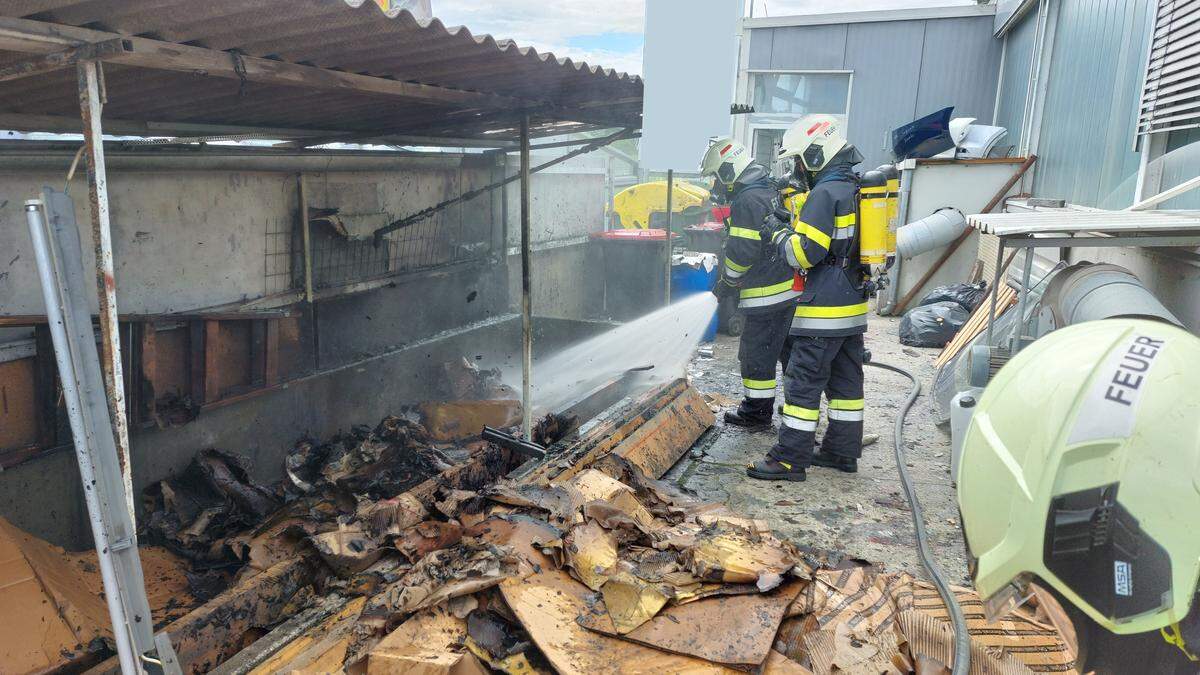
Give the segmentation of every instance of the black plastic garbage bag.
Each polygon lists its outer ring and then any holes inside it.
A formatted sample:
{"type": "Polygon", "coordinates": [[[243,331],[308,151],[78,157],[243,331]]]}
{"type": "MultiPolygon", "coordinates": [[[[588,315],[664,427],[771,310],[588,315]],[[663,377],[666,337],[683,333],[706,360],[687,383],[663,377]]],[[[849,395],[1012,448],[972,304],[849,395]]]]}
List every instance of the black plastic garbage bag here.
{"type": "Polygon", "coordinates": [[[987,293],[987,281],[980,281],[974,284],[955,284],[940,286],[934,289],[920,301],[919,306],[929,305],[942,302],[956,302],[968,312],[973,312],[980,304],[987,293]]]}
{"type": "Polygon", "coordinates": [[[902,319],[899,330],[900,342],[905,345],[920,347],[944,347],[969,319],[970,313],[955,301],[945,301],[917,307],[907,312],[902,319]]]}

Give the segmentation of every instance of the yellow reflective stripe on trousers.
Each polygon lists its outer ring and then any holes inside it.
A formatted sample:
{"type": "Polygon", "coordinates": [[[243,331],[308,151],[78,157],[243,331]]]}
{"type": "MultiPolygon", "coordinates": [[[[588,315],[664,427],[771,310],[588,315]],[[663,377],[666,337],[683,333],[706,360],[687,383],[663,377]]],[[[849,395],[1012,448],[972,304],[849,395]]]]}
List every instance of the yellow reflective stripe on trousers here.
{"type": "Polygon", "coordinates": [[[802,221],[798,221],[794,228],[797,233],[805,236],[814,242],[827,249],[829,248],[832,240],[830,236],[826,234],[818,228],[802,221]]]}
{"type": "Polygon", "coordinates": [[[793,285],[793,280],[789,280],[768,286],[751,288],[741,290],[739,296],[741,299],[760,298],[776,295],[791,290],[793,285]]]}
{"type": "Polygon", "coordinates": [[[795,313],[795,317],[800,318],[841,318],[867,314],[868,308],[868,302],[863,302],[858,304],[843,306],[821,306],[803,305],[797,306],[795,313]]]}
{"type": "Polygon", "coordinates": [[[806,408],[799,406],[789,404],[785,404],[783,408],[783,415],[803,420],[816,421],[819,417],[819,410],[806,408]]]}
{"type": "Polygon", "coordinates": [[[828,417],[830,421],[851,422],[861,422],[864,418],[864,399],[830,399],[828,403],[828,417]]]}
{"type": "Polygon", "coordinates": [[[757,241],[761,240],[760,231],[747,228],[737,227],[730,227],[729,232],[730,236],[749,239],[757,241]]]}
{"type": "Polygon", "coordinates": [[[785,404],[783,408],[783,415],[781,419],[783,425],[790,428],[802,431],[816,431],[819,410],[805,408],[793,405],[785,404]]]}
{"type": "Polygon", "coordinates": [[[776,382],[774,379],[768,380],[758,380],[743,378],[744,394],[746,398],[764,399],[765,398],[774,398],[776,389],[776,382]]]}
{"type": "Polygon", "coordinates": [[[858,399],[832,399],[828,401],[828,405],[831,410],[860,411],[864,409],[865,405],[864,399],[860,398],[858,399]]]}
{"type": "Polygon", "coordinates": [[[776,387],[776,379],[764,380],[758,380],[743,378],[743,384],[746,388],[757,389],[769,389],[774,390],[776,387]]]}

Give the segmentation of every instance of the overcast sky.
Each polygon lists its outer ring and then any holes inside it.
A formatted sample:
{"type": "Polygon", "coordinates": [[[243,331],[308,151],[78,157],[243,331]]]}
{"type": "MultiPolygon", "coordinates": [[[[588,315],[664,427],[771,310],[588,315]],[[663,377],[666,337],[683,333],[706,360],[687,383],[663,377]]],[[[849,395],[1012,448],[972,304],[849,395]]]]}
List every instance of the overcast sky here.
{"type": "MultiPolygon", "coordinates": [[[[636,74],[641,74],[644,0],[432,0],[433,14],[449,26],[465,25],[474,33],[489,33],[495,37],[512,39],[522,46],[532,46],[541,51],[550,51],[557,55],[636,74]]],[[[975,0],[754,0],[754,16],[781,16],[826,8],[836,11],[955,4],[975,4],[975,0]]]]}

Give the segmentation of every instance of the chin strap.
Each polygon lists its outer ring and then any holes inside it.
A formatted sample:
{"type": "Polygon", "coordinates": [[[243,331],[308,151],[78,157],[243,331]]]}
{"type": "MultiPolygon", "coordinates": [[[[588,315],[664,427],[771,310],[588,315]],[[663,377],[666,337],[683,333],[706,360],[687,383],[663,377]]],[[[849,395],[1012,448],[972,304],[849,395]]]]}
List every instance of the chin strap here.
{"type": "Polygon", "coordinates": [[[1167,643],[1175,646],[1192,662],[1196,662],[1200,661],[1200,657],[1188,650],[1186,641],[1182,635],[1178,622],[1176,622],[1160,629],[1160,632],[1163,638],[1167,643]]]}

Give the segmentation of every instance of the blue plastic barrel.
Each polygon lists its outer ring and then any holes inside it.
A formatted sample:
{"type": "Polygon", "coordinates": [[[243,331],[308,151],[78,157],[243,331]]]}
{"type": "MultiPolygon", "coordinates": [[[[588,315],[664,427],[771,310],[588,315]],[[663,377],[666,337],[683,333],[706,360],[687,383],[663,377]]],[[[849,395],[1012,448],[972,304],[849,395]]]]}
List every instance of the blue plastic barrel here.
{"type": "MultiPolygon", "coordinates": [[[[700,252],[685,252],[673,255],[671,274],[671,298],[673,302],[695,294],[709,292],[717,280],[719,260],[715,254],[700,252]]],[[[702,337],[702,342],[710,342],[715,339],[718,322],[716,312],[702,337]]]]}

